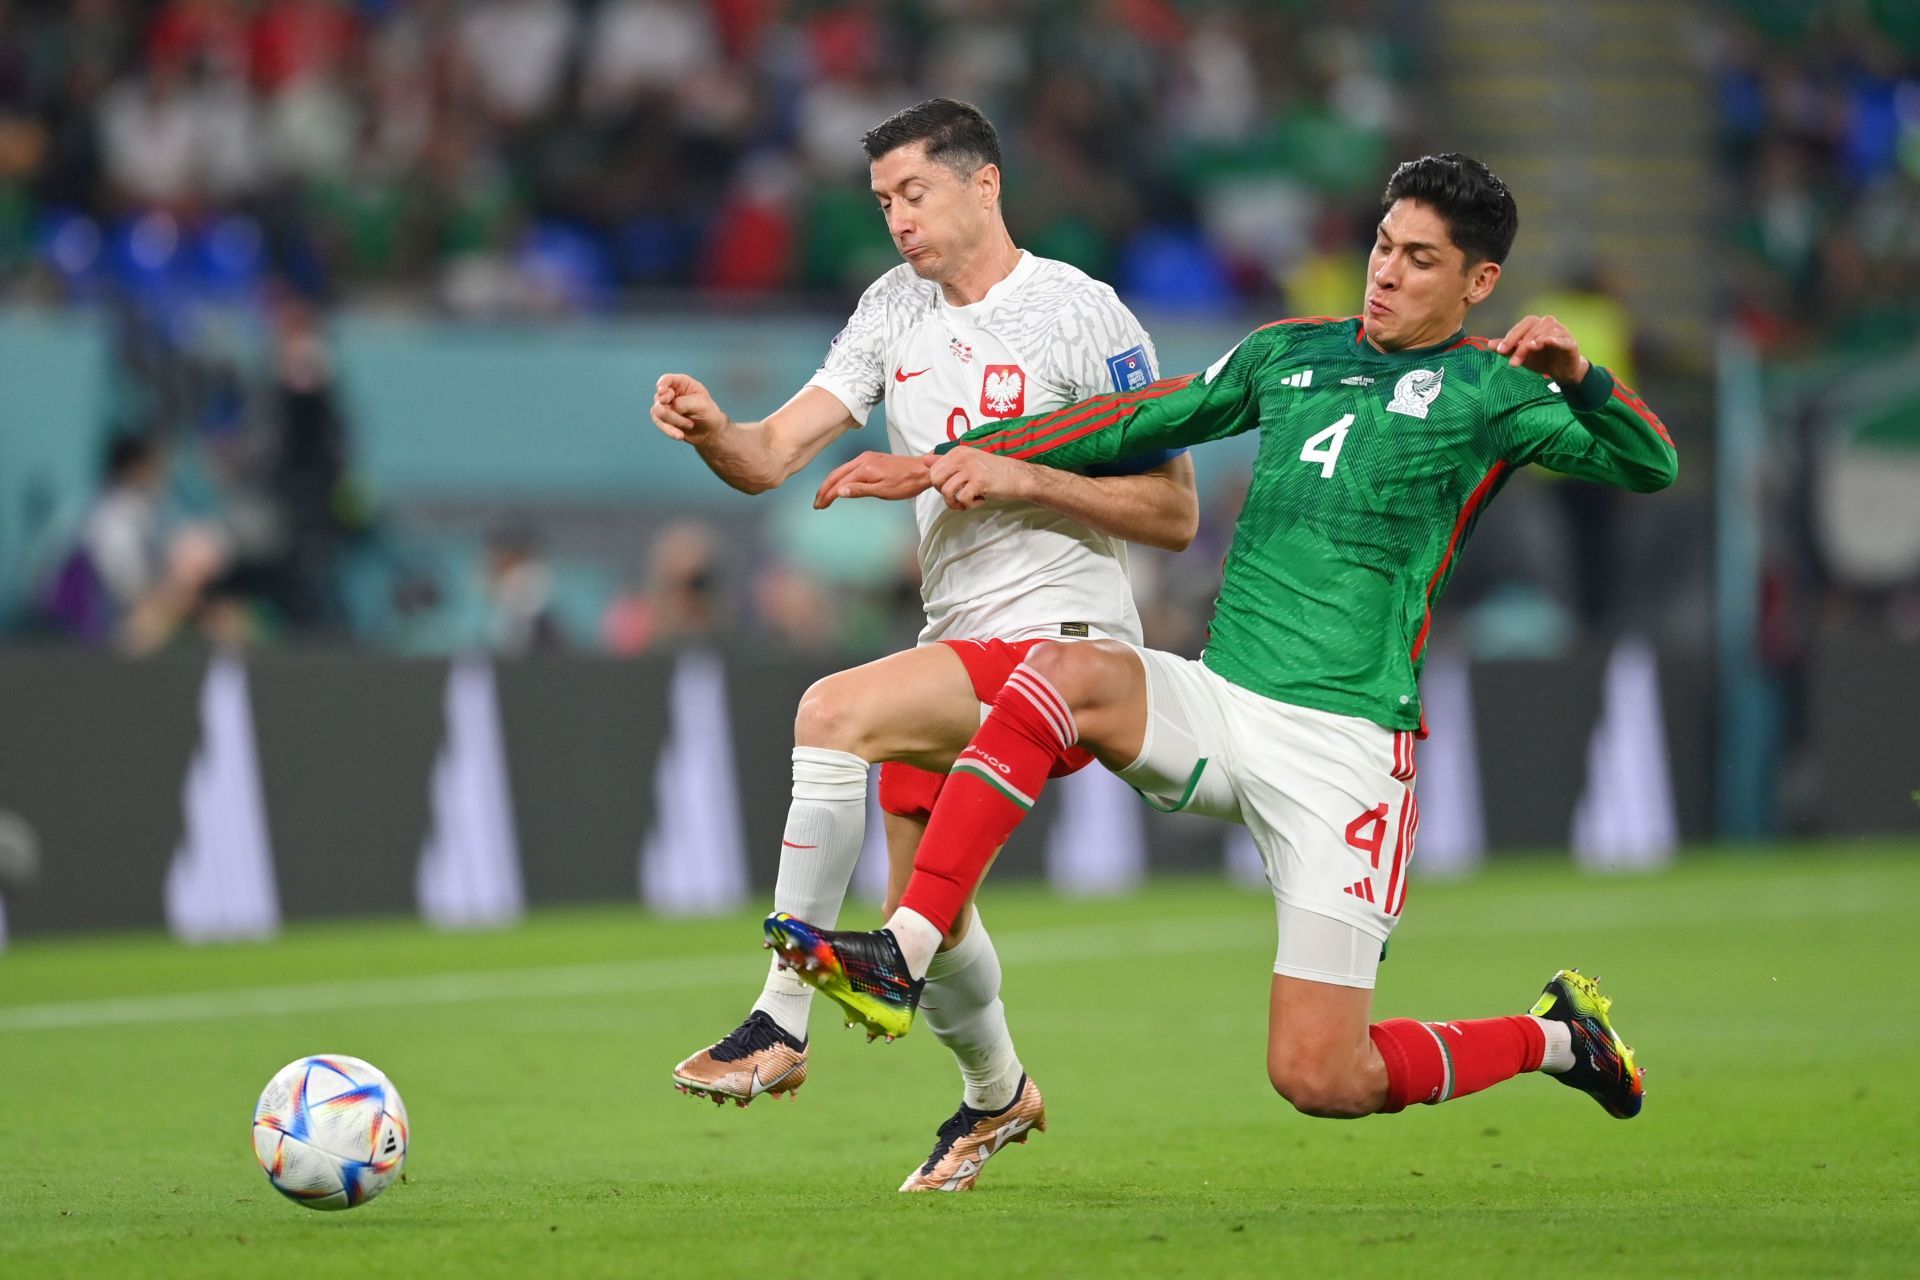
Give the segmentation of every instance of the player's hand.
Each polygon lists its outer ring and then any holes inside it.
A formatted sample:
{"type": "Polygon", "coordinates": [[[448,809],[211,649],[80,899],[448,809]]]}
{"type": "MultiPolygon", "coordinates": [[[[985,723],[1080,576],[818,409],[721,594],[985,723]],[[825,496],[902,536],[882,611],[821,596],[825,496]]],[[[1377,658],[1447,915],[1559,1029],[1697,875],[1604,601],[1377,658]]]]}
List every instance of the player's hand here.
{"type": "Polygon", "coordinates": [[[959,446],[944,454],[932,456],[930,480],[953,510],[968,510],[989,499],[1017,499],[1025,496],[1029,464],[967,446],[959,446]]]}
{"type": "Polygon", "coordinates": [[[1515,324],[1504,337],[1492,345],[1495,351],[1510,357],[1509,364],[1514,367],[1526,367],[1558,383],[1564,392],[1579,384],[1592,365],[1580,354],[1577,342],[1563,325],[1552,316],[1534,316],[1528,315],[1515,324]]]}
{"type": "Polygon", "coordinates": [[[814,509],[825,509],[838,499],[868,497],[895,500],[915,497],[930,486],[929,473],[930,457],[913,457],[869,450],[834,469],[820,486],[814,498],[814,509]]]}
{"type": "Polygon", "coordinates": [[[718,434],[730,424],[730,419],[717,405],[706,387],[696,379],[684,374],[668,373],[659,378],[650,412],[651,419],[658,429],[670,438],[697,444],[718,434]]]}

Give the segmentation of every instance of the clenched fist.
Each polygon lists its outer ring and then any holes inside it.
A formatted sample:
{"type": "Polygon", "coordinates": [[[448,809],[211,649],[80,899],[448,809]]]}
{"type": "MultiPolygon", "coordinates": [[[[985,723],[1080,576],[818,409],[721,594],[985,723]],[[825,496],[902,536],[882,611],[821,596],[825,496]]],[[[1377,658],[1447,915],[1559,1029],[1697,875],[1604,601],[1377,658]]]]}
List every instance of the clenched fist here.
{"type": "Polygon", "coordinates": [[[659,378],[649,416],[657,428],[671,439],[697,444],[718,434],[730,424],[730,419],[716,404],[707,388],[696,379],[684,374],[668,373],[659,378]]]}

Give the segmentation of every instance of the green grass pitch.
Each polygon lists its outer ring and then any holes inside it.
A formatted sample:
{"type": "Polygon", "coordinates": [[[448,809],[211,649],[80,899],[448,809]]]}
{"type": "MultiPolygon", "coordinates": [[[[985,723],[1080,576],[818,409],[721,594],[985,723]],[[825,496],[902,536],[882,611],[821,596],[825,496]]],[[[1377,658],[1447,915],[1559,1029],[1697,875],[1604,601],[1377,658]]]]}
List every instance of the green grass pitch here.
{"type": "Polygon", "coordinates": [[[971,1195],[904,1197],[894,1191],[959,1098],[953,1065],[923,1028],[897,1045],[868,1045],[818,1005],[812,1077],[797,1099],[721,1109],[670,1090],[670,1066],[738,1020],[763,972],[755,918],[676,923],[614,908],[546,913],[507,933],[443,936],[397,921],[302,929],[271,945],[192,949],[149,936],[22,943],[0,958],[0,1276],[679,1276],[1913,1275],[1920,1228],[1920,929],[1920,846],[1877,846],[1695,856],[1661,877],[1582,877],[1559,859],[1509,861],[1464,884],[1417,883],[1382,976],[1377,1013],[1443,1019],[1523,1010],[1558,965],[1599,972],[1650,1075],[1646,1112],[1629,1123],[1542,1077],[1439,1107],[1345,1123],[1293,1115],[1263,1076],[1264,1016],[1273,922],[1265,893],[1179,880],[1118,901],[1063,901],[1031,888],[988,885],[984,908],[1004,958],[1015,1038],[1049,1102],[1050,1131],[997,1157],[971,1195]],[[313,1052],[355,1053],[389,1072],[414,1120],[407,1182],[343,1215],[308,1212],[273,1193],[251,1158],[247,1126],[258,1089],[285,1061],[313,1052]]]}

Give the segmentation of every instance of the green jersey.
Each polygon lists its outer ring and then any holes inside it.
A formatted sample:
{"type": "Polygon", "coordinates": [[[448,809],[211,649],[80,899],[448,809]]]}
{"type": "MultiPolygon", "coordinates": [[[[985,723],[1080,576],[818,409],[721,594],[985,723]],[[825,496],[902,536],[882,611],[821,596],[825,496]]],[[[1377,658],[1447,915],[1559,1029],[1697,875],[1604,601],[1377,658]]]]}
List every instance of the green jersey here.
{"type": "Polygon", "coordinates": [[[1463,334],[1431,347],[1383,353],[1366,341],[1360,319],[1285,320],[1256,330],[1207,371],[973,431],[942,450],[962,444],[1054,467],[1079,468],[1260,429],[1260,449],[1215,606],[1204,663],[1227,680],[1270,699],[1367,719],[1395,730],[1421,727],[1418,683],[1433,609],[1482,510],[1518,466],[1533,463],[1563,474],[1644,492],[1664,488],[1676,477],[1677,457],[1667,430],[1634,393],[1596,365],[1578,386],[1563,389],[1463,334]]]}

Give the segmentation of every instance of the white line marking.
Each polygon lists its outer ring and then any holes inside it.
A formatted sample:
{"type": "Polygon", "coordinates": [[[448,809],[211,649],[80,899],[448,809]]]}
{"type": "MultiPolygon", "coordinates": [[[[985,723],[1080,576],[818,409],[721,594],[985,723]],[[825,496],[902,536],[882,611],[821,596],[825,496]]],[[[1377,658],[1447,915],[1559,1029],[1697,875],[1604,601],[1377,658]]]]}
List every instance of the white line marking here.
{"type": "MultiPolygon", "coordinates": [[[[721,954],[618,963],[543,967],[261,987],[0,1007],[0,1034],[251,1017],[302,1017],[320,1011],[476,1003],[735,986],[752,979],[741,967],[741,950],[721,954]]],[[[1007,965],[1110,963],[1118,958],[1264,950],[1273,944],[1270,917],[1261,909],[1243,917],[1193,916],[1152,921],[1114,922],[1014,931],[996,937],[996,947],[1007,965]]],[[[1582,938],[1611,928],[1693,924],[1702,919],[1700,905],[1690,898],[1650,902],[1637,898],[1597,903],[1570,919],[1543,903],[1539,911],[1518,910],[1508,901],[1497,924],[1469,905],[1419,924],[1416,935],[1422,942],[1498,934],[1582,938]]],[[[1904,902],[1867,892],[1868,883],[1845,887],[1831,881],[1814,893],[1793,885],[1788,893],[1747,903],[1739,915],[1743,922],[1855,916],[1907,911],[1904,902]]],[[[1262,897],[1249,893],[1249,905],[1262,897]]]]}
{"type": "MultiPolygon", "coordinates": [[[[0,1033],[254,1017],[303,1016],[322,1011],[558,998],[741,985],[740,950],[723,954],[609,964],[559,966],[277,986],[18,1006],[0,1009],[0,1033]]],[[[1134,926],[1090,925],[1017,932],[995,942],[1005,961],[1021,964],[1111,960],[1119,953],[1165,955],[1258,947],[1267,938],[1265,921],[1257,917],[1237,928],[1212,918],[1174,920],[1134,926]]]]}

